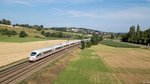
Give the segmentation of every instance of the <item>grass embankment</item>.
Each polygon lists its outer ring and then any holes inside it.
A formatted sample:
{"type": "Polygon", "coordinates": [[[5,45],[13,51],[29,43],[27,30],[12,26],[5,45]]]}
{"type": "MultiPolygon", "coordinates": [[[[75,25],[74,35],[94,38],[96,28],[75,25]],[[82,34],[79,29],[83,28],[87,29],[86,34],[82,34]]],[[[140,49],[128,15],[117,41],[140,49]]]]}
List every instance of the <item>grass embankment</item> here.
{"type": "Polygon", "coordinates": [[[28,37],[22,38],[17,35],[9,37],[5,35],[1,35],[0,33],[0,42],[18,42],[18,43],[22,42],[26,42],[39,41],[47,40],[44,38],[45,37],[41,35],[39,30],[38,32],[36,29],[34,29],[23,27],[18,27],[20,26],[13,27],[9,25],[2,25],[1,23],[0,28],[1,29],[7,29],[13,31],[11,30],[15,30],[19,35],[20,31],[25,31],[28,35],[28,37]]]}
{"type": "Polygon", "coordinates": [[[103,61],[96,53],[94,50],[90,49],[86,49],[82,51],[75,60],[72,61],[64,71],[62,71],[58,77],[54,82],[54,84],[117,84],[121,82],[113,76],[111,72],[111,70],[103,61]]]}
{"type": "Polygon", "coordinates": [[[104,40],[100,42],[102,44],[114,47],[118,47],[127,48],[138,48],[139,46],[132,45],[127,43],[119,42],[111,40],[104,40]]]}

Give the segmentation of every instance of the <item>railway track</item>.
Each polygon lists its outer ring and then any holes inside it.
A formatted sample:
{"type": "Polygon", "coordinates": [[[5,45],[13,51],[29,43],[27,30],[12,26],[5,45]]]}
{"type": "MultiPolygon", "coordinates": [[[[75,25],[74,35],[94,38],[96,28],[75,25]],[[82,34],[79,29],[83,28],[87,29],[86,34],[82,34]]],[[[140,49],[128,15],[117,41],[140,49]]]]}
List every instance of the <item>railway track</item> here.
{"type": "Polygon", "coordinates": [[[78,45],[72,45],[68,47],[66,47],[61,49],[56,51],[57,52],[52,53],[48,56],[35,62],[28,62],[28,60],[22,63],[18,64],[17,65],[4,70],[0,71],[0,84],[14,84],[19,81],[24,79],[25,77],[22,76],[29,74],[28,75],[28,76],[32,74],[37,71],[46,66],[50,63],[57,59],[61,58],[63,56],[67,53],[73,52],[72,51],[77,48],[78,48],[78,45]],[[66,53],[64,53],[65,51],[66,53]],[[36,69],[38,70],[35,70],[36,69]]]}

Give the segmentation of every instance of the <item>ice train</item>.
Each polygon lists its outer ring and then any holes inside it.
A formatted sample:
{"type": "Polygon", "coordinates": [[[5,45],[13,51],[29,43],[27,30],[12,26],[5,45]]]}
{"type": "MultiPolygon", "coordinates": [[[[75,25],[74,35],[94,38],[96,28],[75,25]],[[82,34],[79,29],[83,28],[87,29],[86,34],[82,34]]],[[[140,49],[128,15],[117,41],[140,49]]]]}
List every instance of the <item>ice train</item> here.
{"type": "MultiPolygon", "coordinates": [[[[49,55],[53,53],[57,52],[70,46],[80,44],[81,42],[81,40],[77,40],[75,41],[69,41],[64,43],[58,44],[60,45],[55,45],[40,49],[32,51],[29,57],[29,61],[31,62],[36,61],[49,55]]],[[[87,39],[86,39],[82,41],[87,41],[87,39]]]]}

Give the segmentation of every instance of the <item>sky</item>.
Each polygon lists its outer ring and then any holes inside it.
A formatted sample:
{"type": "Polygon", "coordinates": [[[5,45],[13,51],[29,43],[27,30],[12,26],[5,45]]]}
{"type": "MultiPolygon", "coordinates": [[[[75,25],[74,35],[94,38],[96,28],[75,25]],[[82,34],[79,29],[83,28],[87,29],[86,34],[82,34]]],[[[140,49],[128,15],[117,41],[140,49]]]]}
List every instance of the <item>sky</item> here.
{"type": "Polygon", "coordinates": [[[7,19],[11,20],[13,24],[14,24],[18,23],[35,25],[36,24],[41,25],[41,24],[45,26],[46,27],[80,27],[93,29],[101,31],[110,32],[128,32],[130,27],[130,26],[139,24],[140,25],[142,30],[148,29],[150,26],[150,0],[0,0],[0,19],[4,18],[7,19]]]}

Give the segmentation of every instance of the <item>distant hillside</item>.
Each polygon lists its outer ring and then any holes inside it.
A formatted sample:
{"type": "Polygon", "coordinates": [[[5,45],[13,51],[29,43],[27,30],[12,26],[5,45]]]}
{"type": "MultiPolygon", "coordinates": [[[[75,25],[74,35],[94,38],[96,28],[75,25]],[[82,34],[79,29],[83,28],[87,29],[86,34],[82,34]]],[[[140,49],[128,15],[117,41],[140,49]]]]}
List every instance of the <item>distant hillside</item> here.
{"type": "Polygon", "coordinates": [[[92,33],[100,34],[101,32],[101,31],[90,29],[84,28],[70,27],[52,27],[48,29],[59,31],[72,32],[76,33],[89,34],[94,34],[92,33]]]}
{"type": "Polygon", "coordinates": [[[6,25],[0,24],[0,29],[3,29],[14,30],[18,33],[21,31],[25,31],[28,35],[30,37],[34,37],[38,36],[41,37],[45,37],[40,34],[40,31],[38,31],[35,29],[28,28],[24,27],[16,26],[14,27],[10,25],[6,25]]]}
{"type": "Polygon", "coordinates": [[[18,26],[14,26],[10,25],[0,24],[0,42],[22,42],[37,41],[43,40],[54,39],[78,39],[87,38],[91,36],[92,35],[84,35],[80,33],[66,32],[62,31],[58,31],[45,28],[39,30],[35,28],[31,28],[18,26]],[[3,32],[5,30],[9,31],[13,31],[17,32],[17,35],[4,35],[3,32]],[[19,33],[22,31],[25,31],[23,32],[27,33],[28,36],[24,38],[19,37],[19,33]],[[41,33],[44,32],[44,34],[41,33]]]}
{"type": "Polygon", "coordinates": [[[11,36],[11,40],[14,36],[17,38],[18,38],[20,32],[23,31],[27,34],[28,37],[43,39],[79,39],[88,38],[92,36],[92,34],[96,34],[104,36],[102,37],[105,38],[120,38],[123,33],[119,33],[105,32],[100,31],[91,29],[84,28],[70,27],[54,27],[46,28],[42,25],[35,25],[25,24],[21,24],[15,23],[17,24],[11,24],[13,23],[9,20],[4,19],[0,20],[0,36],[2,39],[4,35],[6,39],[6,36],[10,37],[11,36]],[[17,35],[8,35],[9,34],[13,33],[17,32],[17,35]],[[7,34],[4,34],[5,33],[7,34]]]}

